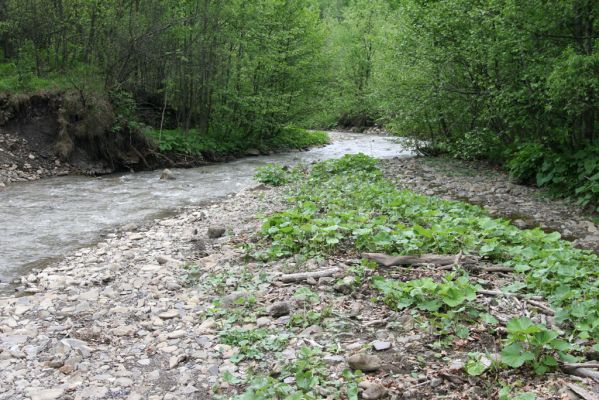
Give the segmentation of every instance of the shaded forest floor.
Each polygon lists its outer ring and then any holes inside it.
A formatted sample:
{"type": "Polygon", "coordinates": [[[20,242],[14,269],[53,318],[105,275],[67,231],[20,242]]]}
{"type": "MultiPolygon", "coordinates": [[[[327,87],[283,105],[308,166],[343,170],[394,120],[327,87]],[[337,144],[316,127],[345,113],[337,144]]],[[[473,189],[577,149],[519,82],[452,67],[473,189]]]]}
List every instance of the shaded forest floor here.
{"type": "MultiPolygon", "coordinates": [[[[353,398],[430,399],[530,398],[523,393],[535,393],[538,399],[577,399],[572,390],[597,391],[597,382],[556,371],[539,376],[527,368],[509,369],[492,366],[481,377],[467,374],[474,352],[488,355],[478,361],[486,365],[499,350],[508,319],[526,316],[537,322],[549,322],[543,298],[536,303],[523,298],[480,294],[471,302],[494,318],[469,324],[469,335],[438,333],[442,327],[411,309],[398,310],[374,300],[379,294],[370,284],[373,274],[400,281],[427,278],[439,281],[448,271],[433,263],[416,267],[366,267],[355,250],[342,248],[326,256],[286,257],[271,262],[248,258],[248,247],[258,249],[264,244],[260,232],[264,216],[286,209],[285,190],[261,185],[212,205],[191,208],[174,217],[149,223],[132,231],[113,234],[95,246],[75,252],[60,263],[22,278],[21,296],[0,297],[0,399],[191,399],[232,398],[249,389],[254,399],[285,398],[293,392],[311,393],[292,398],[353,398]],[[292,275],[307,272],[318,272],[312,276],[292,275]],[[371,370],[362,375],[354,370],[358,369],[371,370]]],[[[383,163],[383,171],[398,179],[398,186],[412,185],[419,190],[442,191],[445,181],[453,197],[463,175],[454,176],[444,167],[434,189],[432,165],[414,160],[393,160],[383,163]],[[429,171],[424,175],[417,175],[419,169],[429,171]]],[[[490,293],[517,282],[517,274],[483,269],[489,263],[482,261],[470,267],[471,277],[490,293]]],[[[547,201],[535,222],[549,224],[564,211],[565,204],[547,201]]],[[[509,192],[527,205],[538,201],[535,190],[511,188],[509,192]]],[[[475,179],[465,174],[473,192],[483,193],[486,179],[495,175],[482,174],[475,179]]],[[[487,185],[501,189],[496,176],[487,185]]],[[[524,221],[535,216],[519,216],[524,221]]]]}

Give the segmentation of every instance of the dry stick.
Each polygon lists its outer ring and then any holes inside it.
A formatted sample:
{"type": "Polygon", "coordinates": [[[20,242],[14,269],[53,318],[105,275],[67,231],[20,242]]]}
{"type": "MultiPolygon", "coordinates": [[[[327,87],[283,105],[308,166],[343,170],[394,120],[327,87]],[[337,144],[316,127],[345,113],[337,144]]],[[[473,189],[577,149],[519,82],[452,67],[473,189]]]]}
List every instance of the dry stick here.
{"type": "Polygon", "coordinates": [[[286,283],[295,282],[306,280],[312,278],[330,277],[334,275],[341,270],[338,268],[330,268],[332,269],[323,270],[308,272],[283,275],[278,279],[286,283]]]}

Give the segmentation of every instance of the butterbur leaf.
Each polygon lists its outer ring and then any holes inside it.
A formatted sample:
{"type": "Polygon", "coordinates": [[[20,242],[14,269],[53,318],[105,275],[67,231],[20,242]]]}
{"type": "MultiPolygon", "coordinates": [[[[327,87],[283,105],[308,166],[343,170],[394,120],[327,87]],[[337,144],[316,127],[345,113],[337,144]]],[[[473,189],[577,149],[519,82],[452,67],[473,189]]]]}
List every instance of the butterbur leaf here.
{"type": "Polygon", "coordinates": [[[451,287],[446,290],[444,294],[442,294],[442,299],[444,303],[451,307],[455,307],[463,303],[465,299],[464,294],[456,288],[451,287]]]}
{"type": "Polygon", "coordinates": [[[519,318],[514,318],[508,321],[506,328],[509,333],[520,334],[531,334],[539,332],[542,330],[541,327],[533,323],[532,319],[525,317],[519,318]]]}
{"type": "Polygon", "coordinates": [[[521,393],[510,399],[513,400],[536,400],[536,395],[533,393],[521,393]]]}
{"type": "Polygon", "coordinates": [[[318,378],[314,376],[311,371],[298,371],[295,376],[296,380],[296,384],[298,388],[307,391],[313,388],[318,382],[318,378]]]}
{"type": "Polygon", "coordinates": [[[507,365],[513,368],[518,368],[528,361],[534,360],[534,354],[528,351],[525,351],[523,347],[518,343],[512,343],[502,349],[501,354],[501,361],[507,365]]]}
{"type": "Polygon", "coordinates": [[[488,324],[495,325],[498,323],[498,320],[492,315],[488,313],[484,313],[480,316],[482,320],[482,321],[488,324]]]}
{"type": "Polygon", "coordinates": [[[565,340],[561,340],[557,339],[559,340],[552,340],[549,345],[552,348],[559,351],[567,351],[571,349],[571,344],[565,340]]]}
{"type": "Polygon", "coordinates": [[[554,367],[556,367],[558,364],[556,359],[552,356],[547,355],[542,358],[542,363],[547,366],[554,367]]]}
{"type": "Polygon", "coordinates": [[[439,301],[431,300],[430,301],[422,302],[418,304],[418,308],[427,311],[434,312],[439,310],[441,306],[441,304],[439,301]]]}
{"type": "Polygon", "coordinates": [[[558,337],[558,333],[554,331],[550,330],[543,330],[543,331],[535,333],[532,338],[532,342],[535,344],[542,346],[549,344],[552,341],[558,337]]]}
{"type": "Polygon", "coordinates": [[[467,373],[472,376],[478,376],[484,373],[488,368],[489,367],[479,360],[469,360],[466,364],[465,368],[467,373]]]}

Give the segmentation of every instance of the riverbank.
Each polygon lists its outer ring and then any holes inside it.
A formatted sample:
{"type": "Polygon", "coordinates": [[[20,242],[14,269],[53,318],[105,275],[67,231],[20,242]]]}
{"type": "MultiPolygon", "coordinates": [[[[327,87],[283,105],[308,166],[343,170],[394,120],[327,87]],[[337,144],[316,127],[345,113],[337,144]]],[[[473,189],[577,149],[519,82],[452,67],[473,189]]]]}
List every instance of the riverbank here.
{"type": "MultiPolygon", "coordinates": [[[[245,381],[254,373],[262,377],[252,383],[269,399],[292,387],[319,390],[321,398],[346,396],[349,391],[361,391],[362,398],[426,399],[431,398],[465,399],[495,398],[502,383],[511,394],[533,390],[541,400],[570,395],[568,386],[591,382],[557,371],[541,376],[514,370],[493,370],[485,377],[469,376],[464,369],[470,353],[497,346],[487,324],[472,326],[469,338],[454,337],[448,343],[410,310],[394,311],[381,302],[372,302],[373,293],[367,284],[375,271],[395,279],[437,277],[444,272],[434,267],[365,269],[353,252],[340,251],[326,257],[292,257],[274,261],[247,260],[247,247],[258,244],[263,217],[290,207],[284,200],[284,190],[257,186],[213,205],[189,208],[178,215],[120,233],[111,234],[95,246],[72,253],[60,263],[22,278],[25,291],[18,297],[10,296],[0,299],[0,382],[3,389],[0,399],[191,399],[230,398],[246,389],[245,381]],[[350,366],[373,370],[364,377],[344,371],[350,366]],[[319,271],[315,276],[297,276],[293,273],[319,271]],[[265,370],[272,372],[269,377],[260,373],[265,370]],[[355,356],[364,351],[369,357],[355,356]]],[[[521,298],[480,296],[476,302],[487,307],[500,322],[522,313],[536,319],[548,318],[521,298]]],[[[512,283],[514,278],[503,272],[479,271],[472,274],[490,290],[512,283]]]]}
{"type": "Polygon", "coordinates": [[[119,172],[145,171],[166,168],[189,168],[238,159],[242,157],[294,150],[302,150],[327,144],[330,140],[325,132],[311,131],[290,127],[282,127],[269,135],[247,135],[242,132],[225,136],[215,134],[203,135],[194,130],[157,130],[122,115],[122,111],[104,92],[84,92],[72,90],[52,90],[29,93],[0,93],[0,190],[11,183],[29,181],[55,176],[76,175],[98,176],[119,172]]]}
{"type": "Polygon", "coordinates": [[[383,160],[383,170],[388,178],[392,180],[400,187],[412,190],[425,195],[432,195],[466,202],[482,206],[493,216],[511,219],[516,226],[523,229],[538,227],[548,232],[556,231],[579,247],[589,249],[599,253],[599,225],[587,214],[583,212],[582,207],[570,201],[552,198],[543,190],[529,186],[514,184],[508,175],[486,164],[477,162],[466,162],[444,157],[419,157],[388,160],[383,160]]]}

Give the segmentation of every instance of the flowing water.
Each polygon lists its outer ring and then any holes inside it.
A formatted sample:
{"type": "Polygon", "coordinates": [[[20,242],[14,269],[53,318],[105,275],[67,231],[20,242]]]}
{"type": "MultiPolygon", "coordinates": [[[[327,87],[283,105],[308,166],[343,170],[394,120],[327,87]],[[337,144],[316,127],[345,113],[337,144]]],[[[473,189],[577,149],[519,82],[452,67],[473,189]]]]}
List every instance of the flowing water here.
{"type": "Polygon", "coordinates": [[[299,162],[309,163],[315,161],[340,157],[346,154],[364,153],[378,158],[405,157],[412,155],[396,139],[387,137],[331,132],[332,144],[304,152],[295,152],[241,159],[237,161],[190,169],[173,170],[177,180],[159,181],[160,171],[109,175],[97,178],[74,176],[57,177],[34,182],[13,185],[0,193],[0,282],[5,283],[17,278],[33,266],[41,265],[45,260],[58,258],[75,249],[98,240],[102,233],[123,225],[161,216],[183,206],[189,206],[237,192],[255,183],[252,178],[257,167],[270,163],[281,163],[289,165],[299,162]]]}

